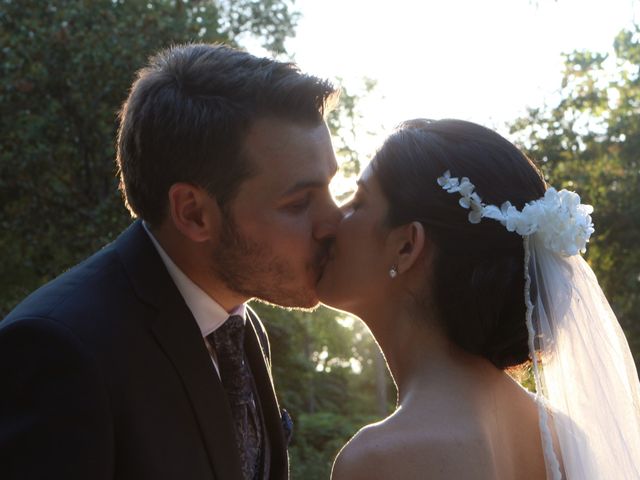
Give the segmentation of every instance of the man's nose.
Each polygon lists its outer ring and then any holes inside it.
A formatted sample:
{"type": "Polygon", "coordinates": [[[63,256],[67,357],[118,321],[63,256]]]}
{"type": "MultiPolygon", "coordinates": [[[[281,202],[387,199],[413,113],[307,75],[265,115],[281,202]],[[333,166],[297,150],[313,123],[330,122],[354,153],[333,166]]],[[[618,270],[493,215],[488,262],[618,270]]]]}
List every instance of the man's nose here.
{"type": "Polygon", "coordinates": [[[343,217],[343,214],[340,208],[332,200],[323,215],[316,223],[314,230],[314,237],[318,240],[323,240],[335,237],[338,226],[343,217]]]}

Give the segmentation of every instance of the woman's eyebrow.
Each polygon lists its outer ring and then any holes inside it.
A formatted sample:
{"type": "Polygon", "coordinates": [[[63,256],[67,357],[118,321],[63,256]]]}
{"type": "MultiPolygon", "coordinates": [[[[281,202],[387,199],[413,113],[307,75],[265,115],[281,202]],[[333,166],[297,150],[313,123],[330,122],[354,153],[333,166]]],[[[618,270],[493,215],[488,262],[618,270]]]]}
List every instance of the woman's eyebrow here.
{"type": "Polygon", "coordinates": [[[358,187],[362,189],[363,190],[368,193],[368,189],[365,183],[362,179],[358,179],[356,183],[358,187]]]}

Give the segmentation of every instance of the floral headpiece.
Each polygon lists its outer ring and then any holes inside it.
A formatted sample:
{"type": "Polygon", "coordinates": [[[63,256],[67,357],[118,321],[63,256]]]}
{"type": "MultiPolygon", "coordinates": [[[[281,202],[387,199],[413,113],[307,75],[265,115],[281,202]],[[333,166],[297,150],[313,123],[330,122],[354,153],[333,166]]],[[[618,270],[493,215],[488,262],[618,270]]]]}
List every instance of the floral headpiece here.
{"type": "Polygon", "coordinates": [[[471,223],[478,224],[483,217],[497,220],[511,232],[515,232],[522,236],[536,234],[540,236],[546,248],[565,256],[572,256],[586,251],[586,244],[594,230],[591,215],[593,209],[592,205],[581,204],[579,195],[565,189],[558,191],[550,187],[540,199],[527,203],[521,212],[508,201],[499,207],[484,204],[478,194],[474,192],[475,187],[466,176],[461,179],[452,176],[448,169],[437,181],[440,186],[449,193],[459,192],[461,196],[459,203],[463,208],[470,209],[468,218],[471,223]]]}

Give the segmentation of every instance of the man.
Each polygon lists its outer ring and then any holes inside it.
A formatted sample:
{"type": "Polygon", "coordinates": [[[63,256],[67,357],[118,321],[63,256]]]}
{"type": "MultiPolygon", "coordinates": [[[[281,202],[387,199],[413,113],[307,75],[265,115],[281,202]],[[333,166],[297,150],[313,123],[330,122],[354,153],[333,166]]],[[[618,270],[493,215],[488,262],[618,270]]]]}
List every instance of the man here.
{"type": "Polygon", "coordinates": [[[315,289],[340,214],[327,187],[337,167],[323,113],[336,92],[328,82],[300,73],[293,65],[255,57],[224,46],[187,45],[161,52],[140,72],[120,115],[117,158],[124,198],[133,215],[139,218],[113,243],[29,296],[0,325],[0,477],[10,479],[284,479],[288,476],[285,432],[270,373],[269,346],[261,323],[244,302],[253,297],[288,307],[312,307],[317,304],[315,289]]]}

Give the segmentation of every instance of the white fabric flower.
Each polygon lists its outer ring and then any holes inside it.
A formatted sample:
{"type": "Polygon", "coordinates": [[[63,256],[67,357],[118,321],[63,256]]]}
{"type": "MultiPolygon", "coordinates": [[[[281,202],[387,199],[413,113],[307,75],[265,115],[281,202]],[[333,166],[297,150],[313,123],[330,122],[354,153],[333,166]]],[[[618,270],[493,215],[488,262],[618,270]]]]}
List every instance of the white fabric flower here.
{"type": "Polygon", "coordinates": [[[471,203],[471,211],[468,216],[469,222],[475,224],[480,223],[480,222],[482,218],[482,207],[480,203],[474,203],[471,203]]]}
{"type": "Polygon", "coordinates": [[[579,194],[564,190],[558,191],[550,187],[542,198],[529,203],[520,211],[508,201],[502,204],[500,208],[493,205],[485,205],[475,191],[475,187],[466,176],[460,180],[456,177],[452,177],[448,169],[437,181],[439,185],[449,193],[460,193],[459,205],[470,210],[468,218],[471,223],[478,224],[483,217],[497,220],[511,232],[515,232],[522,236],[527,236],[535,234],[541,238],[546,248],[565,256],[570,256],[586,252],[586,244],[594,230],[592,220],[590,215],[593,211],[593,206],[581,204],[579,194]]]}
{"type": "Polygon", "coordinates": [[[474,186],[469,180],[467,177],[463,177],[461,181],[460,180],[459,190],[462,196],[467,198],[471,196],[475,187],[474,186]]]}
{"type": "Polygon", "coordinates": [[[459,191],[459,182],[458,178],[452,178],[449,169],[442,176],[438,178],[438,184],[450,193],[454,193],[459,191]]]}
{"type": "Polygon", "coordinates": [[[448,169],[442,176],[437,179],[437,183],[446,190],[451,177],[451,173],[448,169]]]}

